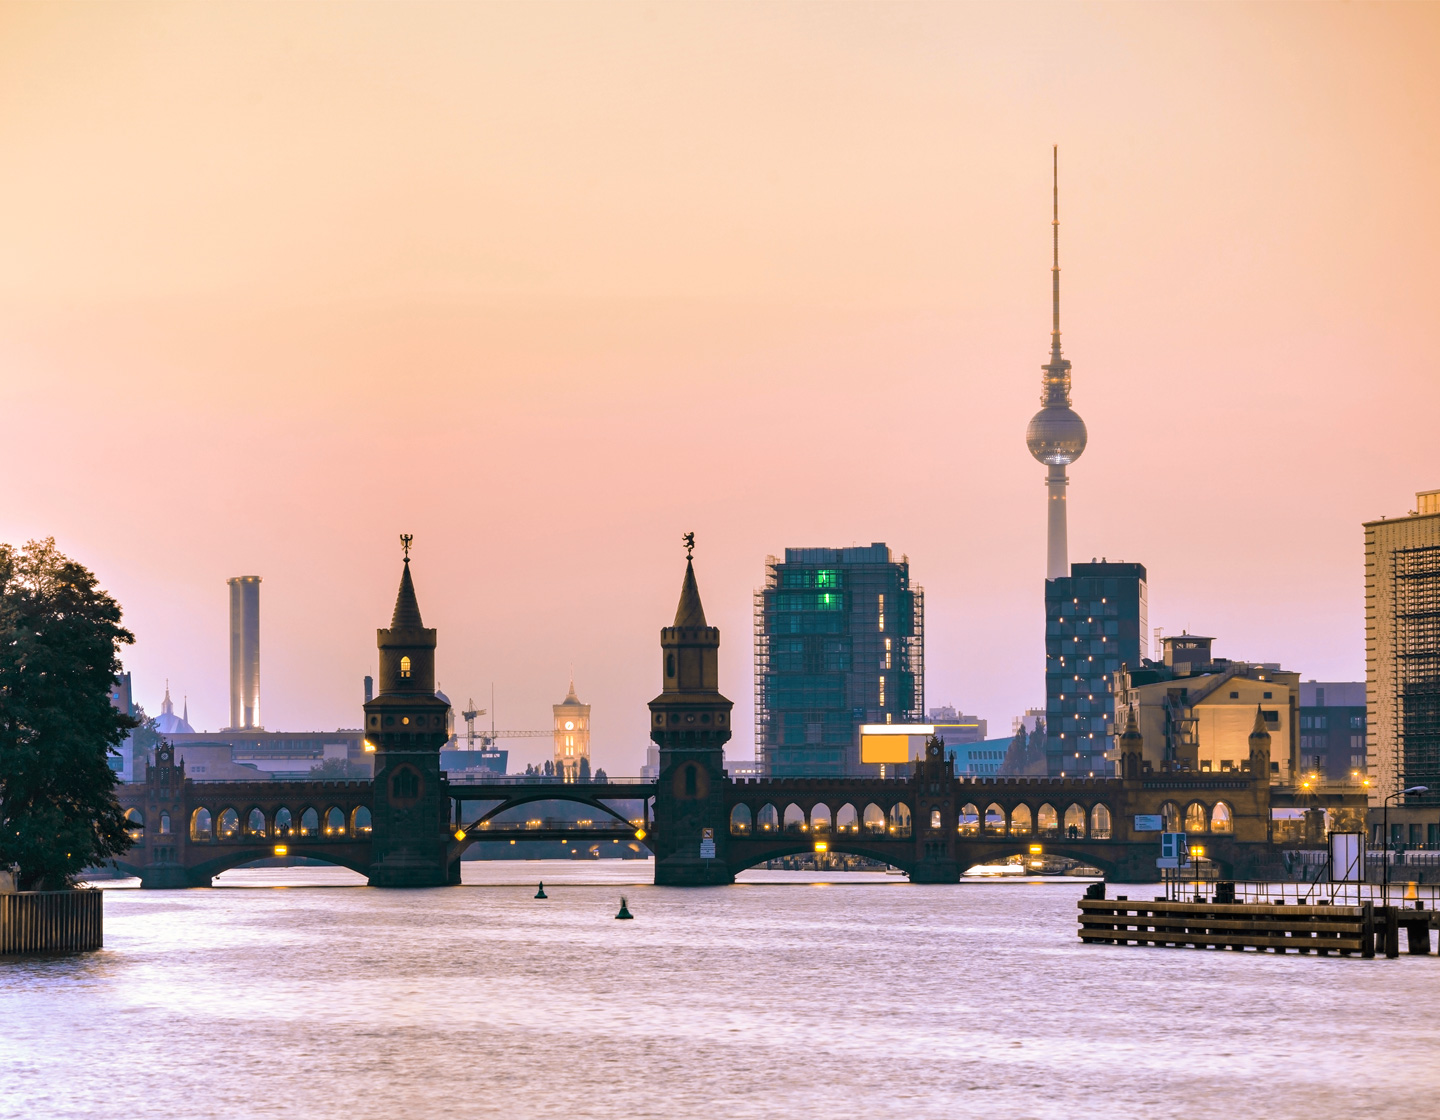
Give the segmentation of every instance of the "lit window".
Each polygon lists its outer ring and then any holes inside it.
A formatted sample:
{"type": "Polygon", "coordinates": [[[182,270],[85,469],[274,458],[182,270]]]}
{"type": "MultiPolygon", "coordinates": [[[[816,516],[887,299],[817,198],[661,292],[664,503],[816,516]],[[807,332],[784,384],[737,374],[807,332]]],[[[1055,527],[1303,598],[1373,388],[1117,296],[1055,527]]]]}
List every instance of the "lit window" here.
{"type": "Polygon", "coordinates": [[[400,663],[400,676],[402,679],[411,677],[411,659],[407,656],[402,656],[400,663]]]}
{"type": "Polygon", "coordinates": [[[879,706],[883,708],[886,704],[885,685],[885,678],[882,674],[879,678],[879,706]]]}

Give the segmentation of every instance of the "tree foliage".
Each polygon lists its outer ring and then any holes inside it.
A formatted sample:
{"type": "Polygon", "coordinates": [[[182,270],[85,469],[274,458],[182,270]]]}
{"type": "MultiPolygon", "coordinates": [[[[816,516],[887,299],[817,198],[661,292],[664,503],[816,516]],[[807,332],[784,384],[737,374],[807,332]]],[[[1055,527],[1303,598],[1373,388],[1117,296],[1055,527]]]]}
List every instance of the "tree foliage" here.
{"type": "Polygon", "coordinates": [[[368,780],[372,778],[372,771],[370,767],[344,758],[327,758],[310,768],[310,776],[313,780],[333,781],[368,780]]]}
{"type": "Polygon", "coordinates": [[[121,626],[121,609],[84,566],[66,557],[48,540],[28,543],[22,551],[0,543],[0,867],[17,866],[17,885],[23,890],[69,887],[81,869],[123,853],[131,844],[114,790],[118,779],[108,762],[136,721],[110,704],[111,689],[119,669],[119,646],[133,642],[133,636],[121,626]]]}

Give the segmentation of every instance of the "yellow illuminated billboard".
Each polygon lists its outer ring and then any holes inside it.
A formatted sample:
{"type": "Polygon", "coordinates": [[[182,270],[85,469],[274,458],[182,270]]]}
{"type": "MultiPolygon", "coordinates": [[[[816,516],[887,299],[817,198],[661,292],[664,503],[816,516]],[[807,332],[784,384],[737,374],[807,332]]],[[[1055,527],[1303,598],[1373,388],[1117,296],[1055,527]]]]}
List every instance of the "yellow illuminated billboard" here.
{"type": "Polygon", "coordinates": [[[868,764],[904,764],[923,754],[925,740],[934,733],[933,725],[878,724],[861,726],[861,762],[868,764]]]}

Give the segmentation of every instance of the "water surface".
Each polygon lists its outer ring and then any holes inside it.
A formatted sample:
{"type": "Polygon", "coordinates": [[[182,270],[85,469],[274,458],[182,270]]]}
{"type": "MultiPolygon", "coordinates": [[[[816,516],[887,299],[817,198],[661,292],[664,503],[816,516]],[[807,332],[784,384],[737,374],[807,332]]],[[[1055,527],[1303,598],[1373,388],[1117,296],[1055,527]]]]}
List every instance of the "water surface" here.
{"type": "Polygon", "coordinates": [[[1080,882],[1060,880],[917,886],[893,876],[750,872],[736,887],[686,890],[650,886],[648,862],[465,863],[466,887],[418,891],[371,891],[341,869],[259,869],[228,872],[214,889],[166,892],[106,891],[106,950],[78,958],[0,962],[0,1116],[165,1118],[780,1117],[1217,1117],[1435,1116],[1440,1050],[1430,1008],[1440,984],[1440,959],[1362,960],[1080,945],[1075,932],[1080,882]],[[623,891],[636,920],[613,919],[623,891]],[[532,898],[542,876],[550,899],[532,898]]]}

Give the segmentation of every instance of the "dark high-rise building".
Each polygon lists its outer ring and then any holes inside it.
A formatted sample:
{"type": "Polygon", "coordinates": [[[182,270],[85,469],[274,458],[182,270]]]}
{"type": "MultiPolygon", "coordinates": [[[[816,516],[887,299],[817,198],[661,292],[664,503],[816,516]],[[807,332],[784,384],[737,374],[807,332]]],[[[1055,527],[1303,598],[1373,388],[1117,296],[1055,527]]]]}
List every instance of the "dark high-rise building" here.
{"type": "Polygon", "coordinates": [[[894,561],[886,544],[876,543],[867,547],[786,549],[784,561],[767,558],[765,585],[754,593],[756,752],[769,777],[854,775],[866,772],[859,759],[858,726],[868,723],[917,723],[923,716],[923,589],[911,584],[907,558],[894,561]]]}
{"type": "Polygon", "coordinates": [[[1309,682],[1300,683],[1299,765],[1302,776],[1314,775],[1322,781],[1359,783],[1368,775],[1366,741],[1367,698],[1365,682],[1309,682]]]}
{"type": "Polygon", "coordinates": [[[1112,765],[1102,756],[1112,746],[1106,725],[1114,723],[1112,675],[1123,663],[1133,668],[1139,666],[1147,627],[1146,569],[1139,563],[1072,563],[1069,576],[1045,581],[1046,622],[1046,761],[1051,774],[1109,775],[1112,765]]]}

